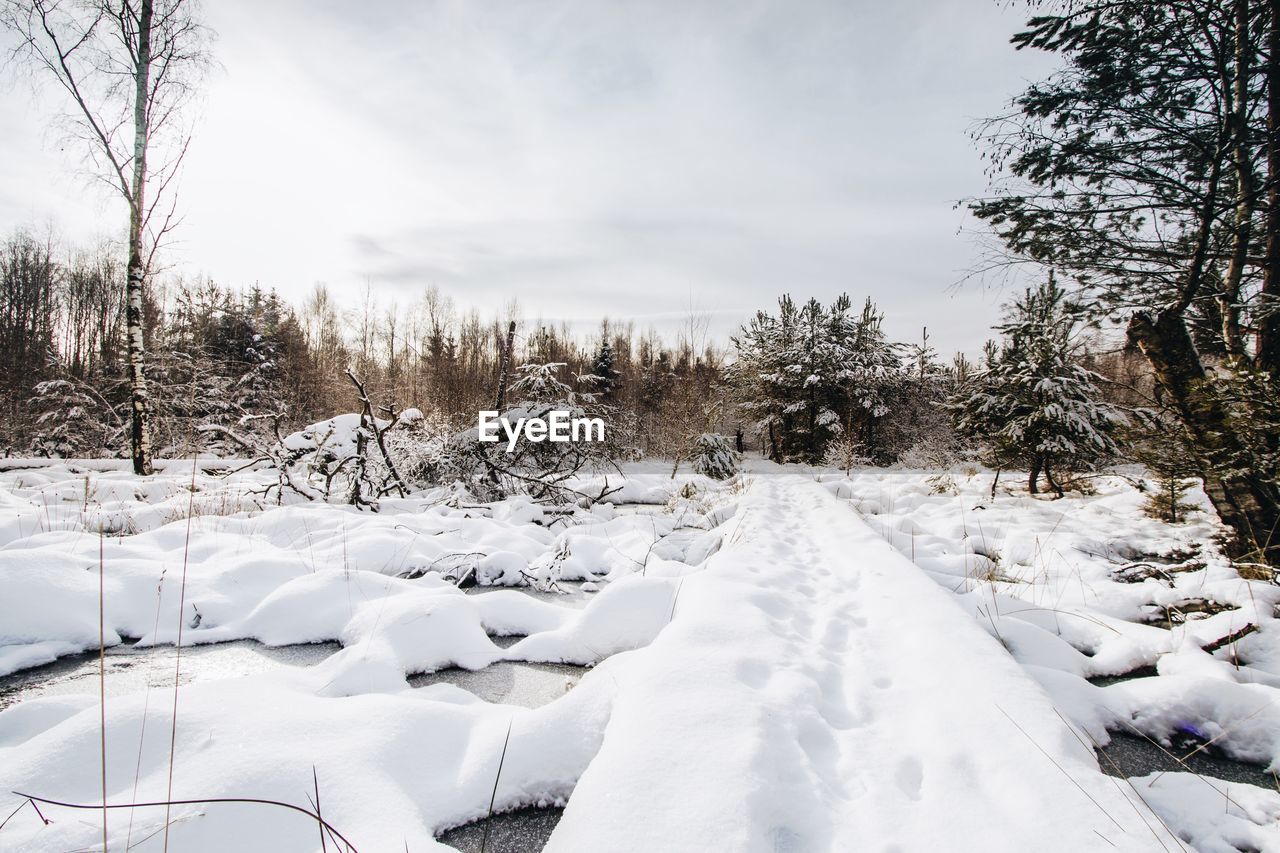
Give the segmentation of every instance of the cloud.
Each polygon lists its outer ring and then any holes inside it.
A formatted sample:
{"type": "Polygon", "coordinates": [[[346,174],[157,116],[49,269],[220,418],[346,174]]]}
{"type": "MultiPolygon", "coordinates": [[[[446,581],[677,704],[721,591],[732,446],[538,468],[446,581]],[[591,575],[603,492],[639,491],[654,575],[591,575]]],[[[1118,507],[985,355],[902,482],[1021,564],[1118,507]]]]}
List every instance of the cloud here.
{"type": "MultiPolygon", "coordinates": [[[[889,312],[889,329],[912,336],[927,323],[941,347],[976,348],[993,316],[991,299],[973,291],[951,299],[945,292],[976,253],[952,202],[983,187],[981,164],[964,132],[973,117],[995,111],[1045,61],[1013,52],[1006,43],[1019,17],[994,3],[939,0],[905,4],[771,0],[543,0],[392,2],[220,0],[206,5],[225,72],[214,80],[185,180],[182,262],[228,283],[273,285],[296,299],[319,279],[352,294],[368,279],[388,299],[409,300],[434,283],[459,301],[491,310],[516,295],[529,311],[558,316],[682,316],[691,298],[715,309],[725,330],[784,291],[830,299],[840,291],[875,297],[889,312]]],[[[20,210],[0,195],[0,215],[20,210]]]]}

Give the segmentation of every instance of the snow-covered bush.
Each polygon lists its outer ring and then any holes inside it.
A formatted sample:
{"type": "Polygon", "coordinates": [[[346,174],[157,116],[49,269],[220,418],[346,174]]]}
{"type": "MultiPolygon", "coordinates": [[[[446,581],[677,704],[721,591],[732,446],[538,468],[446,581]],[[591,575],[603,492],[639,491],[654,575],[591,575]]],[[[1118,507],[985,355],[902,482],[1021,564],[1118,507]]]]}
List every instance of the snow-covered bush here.
{"type": "Polygon", "coordinates": [[[454,430],[443,418],[422,416],[405,420],[406,413],[402,413],[400,422],[394,430],[384,433],[384,442],[389,456],[405,484],[415,487],[451,482],[442,476],[446,447],[454,430]]]}
{"type": "Polygon", "coordinates": [[[727,480],[738,472],[739,457],[733,447],[731,439],[718,433],[703,433],[695,438],[692,462],[695,472],[716,480],[727,480]]]}
{"type": "Polygon", "coordinates": [[[284,438],[280,445],[287,455],[284,463],[301,467],[308,479],[321,483],[326,497],[333,495],[339,486],[350,502],[360,504],[381,497],[405,485],[389,449],[388,438],[395,429],[408,429],[422,421],[423,415],[418,409],[410,408],[386,418],[371,417],[363,413],[346,413],[308,426],[284,438]]]}
{"type": "Polygon", "coordinates": [[[898,458],[898,463],[905,468],[918,469],[947,469],[966,461],[972,461],[974,454],[963,452],[950,441],[921,441],[901,452],[898,458]]]}
{"type": "Polygon", "coordinates": [[[119,447],[127,426],[119,413],[89,384],[70,378],[43,381],[36,385],[32,406],[37,413],[36,420],[37,430],[30,447],[36,455],[55,457],[96,457],[110,454],[113,449],[119,447]]]}
{"type": "MultiPolygon", "coordinates": [[[[495,500],[514,495],[526,495],[536,501],[554,503],[599,501],[607,492],[585,493],[576,487],[580,475],[606,470],[617,471],[617,459],[629,457],[626,447],[610,436],[606,425],[605,441],[529,441],[522,432],[509,452],[506,436],[496,442],[481,442],[478,426],[456,433],[443,444],[433,474],[438,483],[460,482],[470,493],[483,500],[495,500]]],[[[513,425],[524,419],[549,419],[553,412],[566,412],[570,418],[607,417],[613,410],[599,403],[592,390],[576,391],[558,377],[563,363],[522,364],[508,392],[521,401],[500,411],[500,418],[513,425]]],[[[576,378],[577,385],[593,388],[595,376],[576,378]]]]}
{"type": "Polygon", "coordinates": [[[854,467],[870,464],[871,460],[863,451],[863,444],[851,435],[846,433],[839,436],[828,445],[823,461],[826,465],[837,468],[844,472],[847,478],[854,467]]]}
{"type": "Polygon", "coordinates": [[[310,500],[330,501],[340,497],[350,504],[377,510],[379,499],[394,492],[405,497],[409,484],[399,471],[393,447],[399,450],[403,458],[415,458],[407,451],[418,443],[412,440],[396,444],[390,439],[396,430],[408,431],[420,426],[425,418],[416,407],[399,411],[387,407],[385,419],[374,416],[372,404],[361,382],[348,370],[348,375],[358,391],[362,408],[360,412],[342,414],[314,423],[287,435],[281,435],[281,414],[242,416],[235,429],[216,423],[205,423],[198,428],[200,434],[216,437],[252,454],[257,460],[269,463],[279,475],[277,483],[266,490],[282,503],[286,493],[310,500]],[[275,439],[271,442],[260,439],[254,428],[268,421],[275,439]]]}

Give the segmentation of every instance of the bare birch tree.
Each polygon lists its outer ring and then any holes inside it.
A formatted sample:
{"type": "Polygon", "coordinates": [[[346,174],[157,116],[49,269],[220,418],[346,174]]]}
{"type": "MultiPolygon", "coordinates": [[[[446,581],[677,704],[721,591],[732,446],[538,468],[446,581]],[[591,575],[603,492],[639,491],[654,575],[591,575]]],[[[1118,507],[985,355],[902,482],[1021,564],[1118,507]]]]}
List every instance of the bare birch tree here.
{"type": "Polygon", "coordinates": [[[61,127],[84,153],[90,176],[126,202],[129,212],[126,299],[126,345],[130,382],[130,451],[135,474],[151,473],[150,400],[146,378],[143,327],[144,289],[157,249],[176,223],[176,179],[190,141],[189,106],[210,63],[208,51],[210,32],[200,22],[196,0],[0,0],[0,26],[17,36],[12,58],[40,84],[53,84],[66,98],[61,127]]]}

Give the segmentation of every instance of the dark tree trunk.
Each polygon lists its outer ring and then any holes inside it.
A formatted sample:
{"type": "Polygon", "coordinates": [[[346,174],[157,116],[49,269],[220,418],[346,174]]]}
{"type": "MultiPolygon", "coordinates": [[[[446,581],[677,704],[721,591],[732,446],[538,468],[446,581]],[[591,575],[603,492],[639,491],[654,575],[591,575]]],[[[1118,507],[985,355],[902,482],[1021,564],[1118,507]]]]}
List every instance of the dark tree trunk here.
{"type": "Polygon", "coordinates": [[[495,399],[495,409],[500,413],[504,410],[511,366],[516,323],[513,319],[509,324],[500,360],[500,368],[495,399]]]}
{"type": "MultiPolygon", "coordinates": [[[[1238,450],[1238,436],[1223,407],[1212,395],[1203,393],[1206,374],[1181,313],[1165,311],[1153,318],[1147,313],[1138,313],[1129,321],[1128,334],[1151,364],[1157,383],[1177,411],[1188,437],[1196,448],[1209,455],[1229,455],[1238,450]]],[[[1280,563],[1280,542],[1276,539],[1280,526],[1280,495],[1262,474],[1253,472],[1224,477],[1207,465],[1203,475],[1206,492],[1223,522],[1234,530],[1236,556],[1276,564],[1280,563]]]]}
{"type": "Polygon", "coordinates": [[[811,386],[809,395],[808,438],[808,453],[810,463],[817,464],[820,460],[817,426],[818,407],[814,390],[811,386]]]}
{"type": "Polygon", "coordinates": [[[1250,152],[1248,136],[1249,98],[1248,82],[1250,73],[1249,60],[1253,46],[1249,28],[1249,0],[1235,0],[1236,35],[1234,78],[1228,92],[1232,106],[1229,119],[1232,139],[1232,162],[1236,177],[1236,199],[1230,257],[1218,302],[1223,340],[1226,351],[1233,360],[1243,360],[1246,356],[1244,340],[1240,319],[1240,291],[1250,243],[1255,204],[1253,179],[1254,165],[1250,152]]]}
{"type": "MultiPolygon", "coordinates": [[[[1267,79],[1267,195],[1265,262],[1262,292],[1264,301],[1280,306],[1280,0],[1269,0],[1267,79]]],[[[1257,355],[1258,365],[1280,380],[1280,311],[1274,311],[1270,315],[1260,318],[1257,355]]]]}
{"type": "Polygon", "coordinates": [[[1044,465],[1044,475],[1056,497],[1061,498],[1064,496],[1064,489],[1053,476],[1050,465],[1047,460],[1044,465]]]}
{"type": "Polygon", "coordinates": [[[1028,481],[1028,489],[1030,494],[1038,494],[1038,483],[1042,467],[1042,460],[1038,457],[1033,459],[1030,469],[1028,481]]]}

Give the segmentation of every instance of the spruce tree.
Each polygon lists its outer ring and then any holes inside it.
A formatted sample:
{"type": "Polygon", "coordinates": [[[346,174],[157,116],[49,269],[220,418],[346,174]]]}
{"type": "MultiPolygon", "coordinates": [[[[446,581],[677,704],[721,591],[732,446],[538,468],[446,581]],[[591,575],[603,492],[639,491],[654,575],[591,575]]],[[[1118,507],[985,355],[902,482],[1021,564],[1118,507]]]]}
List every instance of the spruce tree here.
{"type": "Polygon", "coordinates": [[[613,350],[606,332],[602,337],[601,344],[592,361],[591,374],[596,377],[595,384],[595,392],[602,402],[611,402],[618,385],[619,374],[615,367],[615,358],[613,350]]]}
{"type": "Polygon", "coordinates": [[[739,396],[741,409],[752,418],[758,431],[765,436],[771,459],[818,463],[823,459],[830,442],[846,434],[865,444],[873,438],[873,425],[888,412],[887,395],[900,373],[898,347],[887,341],[880,326],[881,316],[869,299],[856,316],[847,295],[841,295],[828,308],[813,298],[800,307],[788,295],[780,298],[777,316],[762,311],[733,338],[738,357],[727,373],[739,396]]]}
{"type": "Polygon", "coordinates": [[[1028,490],[1035,495],[1042,474],[1058,497],[1063,494],[1062,474],[1087,466],[1117,452],[1113,432],[1125,419],[1116,408],[1101,400],[1095,381],[1100,377],[1078,363],[1083,343],[1078,333],[1085,317],[1081,307],[1069,299],[1051,276],[1048,281],[1030,290],[1008,307],[1005,323],[996,327],[1004,336],[1001,347],[988,346],[985,368],[946,405],[955,413],[958,429],[966,435],[990,441],[998,465],[1022,463],[1028,467],[1028,490]]]}

